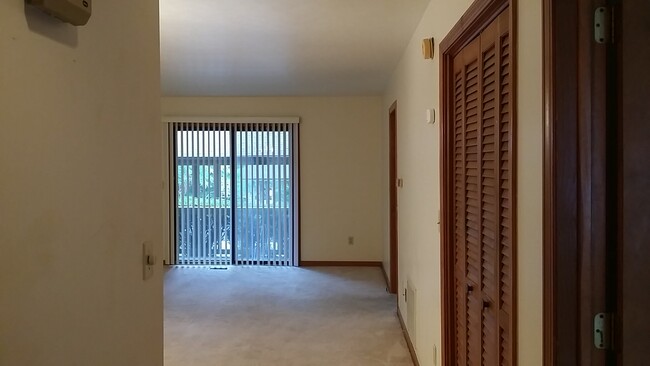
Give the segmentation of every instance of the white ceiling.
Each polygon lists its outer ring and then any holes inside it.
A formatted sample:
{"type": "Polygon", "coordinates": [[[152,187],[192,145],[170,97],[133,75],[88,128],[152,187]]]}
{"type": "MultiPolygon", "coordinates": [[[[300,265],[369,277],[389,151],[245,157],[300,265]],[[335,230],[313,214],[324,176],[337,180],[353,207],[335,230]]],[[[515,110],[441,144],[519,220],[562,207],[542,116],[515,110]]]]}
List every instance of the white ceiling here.
{"type": "Polygon", "coordinates": [[[430,0],[160,0],[162,82],[163,94],[169,96],[252,96],[275,95],[345,95],[378,94],[383,91],[427,5],[430,0]]]}

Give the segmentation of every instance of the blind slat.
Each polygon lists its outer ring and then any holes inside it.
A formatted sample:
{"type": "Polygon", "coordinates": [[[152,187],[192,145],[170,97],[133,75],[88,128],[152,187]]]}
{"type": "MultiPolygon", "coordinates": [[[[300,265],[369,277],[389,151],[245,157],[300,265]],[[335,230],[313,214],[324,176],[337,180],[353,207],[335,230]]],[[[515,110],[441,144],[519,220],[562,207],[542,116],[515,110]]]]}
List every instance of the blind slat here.
{"type": "Polygon", "coordinates": [[[254,239],[253,229],[254,225],[253,220],[252,213],[255,207],[255,203],[252,196],[253,190],[253,178],[254,180],[253,170],[248,161],[253,152],[254,146],[253,130],[252,126],[248,126],[247,131],[246,159],[243,159],[243,163],[247,173],[249,176],[247,181],[246,196],[245,200],[249,211],[246,212],[247,224],[245,227],[248,233],[247,250],[247,259],[246,261],[248,265],[252,265],[254,258],[253,245],[254,239]]]}
{"type": "MultiPolygon", "coordinates": [[[[285,239],[290,236],[290,227],[288,222],[284,219],[286,216],[286,212],[291,212],[291,192],[287,188],[287,184],[285,184],[291,180],[291,175],[290,164],[285,163],[281,166],[285,175],[282,186],[284,191],[283,194],[283,198],[285,201],[284,208],[285,214],[283,217],[282,225],[284,232],[283,238],[284,244],[284,252],[287,253],[291,250],[292,243],[285,239]]],[[[283,156],[287,156],[291,148],[291,142],[289,138],[289,130],[288,125],[282,124],[284,144],[282,152],[283,156]]],[[[287,262],[286,254],[283,259],[287,262]]]]}
{"type": "Polygon", "coordinates": [[[260,155],[262,156],[261,173],[260,179],[261,183],[260,188],[260,209],[261,213],[260,218],[261,223],[260,227],[261,235],[261,243],[263,243],[260,249],[262,257],[260,261],[265,264],[268,264],[270,253],[270,246],[267,235],[267,224],[266,220],[269,212],[266,209],[267,194],[268,194],[266,187],[266,172],[267,166],[266,151],[266,125],[263,125],[260,133],[261,137],[260,146],[261,150],[260,155]]]}
{"type": "MultiPolygon", "coordinates": [[[[279,253],[277,229],[278,216],[273,214],[271,226],[272,231],[274,255],[273,260],[273,265],[278,266],[280,259],[278,255],[279,253]]],[[[278,165],[277,160],[274,160],[274,164],[272,165],[272,169],[271,182],[273,182],[272,187],[273,196],[271,202],[272,208],[276,213],[277,201],[277,191],[275,183],[278,177],[277,173],[278,165]]],[[[272,146],[277,147],[278,126],[274,124],[272,127],[273,132],[272,137],[273,142],[272,146]]],[[[274,155],[279,157],[279,149],[274,149],[274,155]]]]}
{"type": "MultiPolygon", "coordinates": [[[[191,222],[189,213],[192,211],[189,208],[190,202],[189,202],[191,190],[191,182],[190,173],[192,168],[184,160],[181,168],[183,176],[183,190],[182,203],[183,227],[181,232],[183,237],[182,244],[182,250],[179,256],[181,263],[186,264],[185,262],[189,257],[190,244],[191,240],[189,233],[190,233],[189,227],[191,222]]],[[[190,135],[186,133],[182,132],[183,148],[183,156],[189,156],[190,135]]],[[[183,130],[189,127],[187,126],[183,126],[183,130]]]]}
{"type": "Polygon", "coordinates": [[[197,239],[198,245],[197,252],[199,264],[204,264],[205,227],[204,225],[205,219],[205,214],[204,210],[205,202],[205,195],[203,189],[205,176],[204,153],[204,149],[205,145],[204,140],[204,136],[205,124],[199,124],[198,128],[199,132],[197,134],[197,149],[198,147],[197,155],[199,156],[197,173],[199,178],[197,182],[198,207],[197,211],[199,218],[197,221],[198,226],[197,239]]]}
{"type": "MultiPolygon", "coordinates": [[[[261,249],[260,245],[262,232],[262,225],[260,225],[261,210],[260,207],[262,192],[261,185],[260,187],[261,166],[255,162],[253,166],[255,170],[255,200],[253,200],[255,206],[254,227],[255,240],[251,243],[254,247],[254,256],[255,264],[259,264],[261,257],[261,249]]],[[[260,125],[256,123],[255,127],[254,155],[256,162],[259,158],[261,149],[261,143],[260,139],[261,135],[260,131],[260,125]]]]}
{"type": "Polygon", "coordinates": [[[177,124],[170,124],[170,137],[169,135],[170,146],[169,150],[170,156],[170,160],[172,163],[170,166],[170,175],[171,181],[169,185],[171,190],[173,189],[172,193],[170,196],[170,212],[173,212],[172,216],[173,224],[169,244],[169,252],[170,264],[177,264],[177,251],[175,250],[179,228],[179,224],[178,220],[179,216],[178,204],[179,194],[177,187],[178,181],[178,171],[177,166],[178,162],[177,157],[178,154],[177,149],[177,131],[178,129],[177,124]]]}
{"type": "MultiPolygon", "coordinates": [[[[284,210],[286,206],[285,199],[286,198],[285,191],[285,182],[284,184],[286,174],[285,173],[284,164],[280,164],[280,170],[279,193],[279,200],[281,209],[284,210]]],[[[281,244],[283,257],[283,262],[286,257],[287,250],[285,238],[284,217],[282,214],[279,226],[281,244]]],[[[281,125],[280,127],[282,131],[280,134],[280,154],[284,155],[285,148],[285,144],[284,125],[281,125]]]]}
{"type": "MultiPolygon", "coordinates": [[[[196,221],[197,217],[196,212],[197,178],[197,170],[196,164],[191,164],[191,193],[189,207],[190,207],[191,219],[191,223],[188,229],[190,233],[191,243],[188,259],[191,259],[191,264],[196,265],[196,243],[197,239],[196,230],[196,221]]],[[[195,126],[191,126],[192,130],[190,141],[188,145],[188,149],[192,155],[195,155],[196,143],[195,126]]]]}

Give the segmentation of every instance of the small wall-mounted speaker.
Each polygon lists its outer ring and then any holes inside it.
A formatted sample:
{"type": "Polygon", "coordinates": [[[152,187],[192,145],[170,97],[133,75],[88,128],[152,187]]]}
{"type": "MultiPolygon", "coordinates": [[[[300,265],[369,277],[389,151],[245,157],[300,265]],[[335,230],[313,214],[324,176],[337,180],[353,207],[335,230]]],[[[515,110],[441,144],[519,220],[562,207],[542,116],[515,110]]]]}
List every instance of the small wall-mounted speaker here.
{"type": "Polygon", "coordinates": [[[422,40],[422,52],[424,59],[433,59],[434,57],[434,38],[426,38],[422,40]]]}

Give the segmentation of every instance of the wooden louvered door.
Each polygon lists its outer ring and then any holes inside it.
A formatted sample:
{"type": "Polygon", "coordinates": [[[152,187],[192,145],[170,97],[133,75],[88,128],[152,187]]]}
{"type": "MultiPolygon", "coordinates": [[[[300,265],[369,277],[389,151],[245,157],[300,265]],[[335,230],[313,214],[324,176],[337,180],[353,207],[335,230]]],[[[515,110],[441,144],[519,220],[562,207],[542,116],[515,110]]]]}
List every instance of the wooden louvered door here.
{"type": "Polygon", "coordinates": [[[504,11],[472,41],[453,58],[453,75],[450,81],[452,92],[448,125],[448,151],[450,183],[446,194],[451,195],[446,208],[454,225],[449,224],[453,271],[454,351],[455,365],[512,365],[514,360],[513,339],[514,328],[513,297],[513,234],[514,223],[513,187],[512,88],[509,13],[504,11]]]}

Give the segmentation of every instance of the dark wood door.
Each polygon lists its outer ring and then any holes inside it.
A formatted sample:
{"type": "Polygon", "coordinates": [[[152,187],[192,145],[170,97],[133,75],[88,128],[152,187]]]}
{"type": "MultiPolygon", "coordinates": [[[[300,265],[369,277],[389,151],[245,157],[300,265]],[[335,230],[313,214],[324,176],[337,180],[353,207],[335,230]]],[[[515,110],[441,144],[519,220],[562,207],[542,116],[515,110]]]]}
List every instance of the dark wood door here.
{"type": "Polygon", "coordinates": [[[512,365],[514,360],[514,226],[513,111],[513,94],[510,22],[508,10],[503,12],[454,57],[450,106],[451,117],[447,124],[450,149],[445,155],[451,158],[449,175],[451,180],[449,203],[450,216],[453,272],[454,348],[453,365],[512,365]]]}
{"type": "Polygon", "coordinates": [[[621,225],[620,272],[620,315],[622,330],[619,348],[619,365],[649,365],[648,354],[650,347],[650,152],[650,61],[650,47],[647,43],[650,39],[650,0],[623,0],[621,4],[621,17],[618,21],[620,33],[619,46],[620,63],[619,68],[620,93],[619,97],[621,142],[619,150],[621,154],[621,200],[622,204],[619,221],[621,225]]]}
{"type": "Polygon", "coordinates": [[[554,366],[595,365],[646,365],[650,339],[650,290],[650,188],[650,71],[650,49],[647,44],[650,34],[650,2],[646,0],[545,0],[545,102],[546,106],[545,169],[545,365],[554,366]],[[600,313],[612,313],[616,326],[611,334],[613,345],[600,350],[594,343],[594,318],[600,313]],[[594,14],[601,9],[610,9],[615,18],[612,39],[599,44],[594,37],[594,14]]]}

